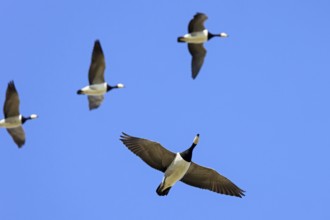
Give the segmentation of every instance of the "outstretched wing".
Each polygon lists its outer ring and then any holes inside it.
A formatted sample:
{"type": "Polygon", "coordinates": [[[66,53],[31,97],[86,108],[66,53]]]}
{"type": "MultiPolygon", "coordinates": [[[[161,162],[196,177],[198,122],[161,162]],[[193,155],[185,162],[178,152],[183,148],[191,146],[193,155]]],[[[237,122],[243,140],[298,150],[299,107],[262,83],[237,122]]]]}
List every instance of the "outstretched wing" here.
{"type": "Polygon", "coordinates": [[[14,141],[20,149],[25,143],[25,133],[22,127],[23,126],[19,126],[19,127],[12,128],[8,128],[7,130],[8,132],[12,137],[14,141]]]}
{"type": "Polygon", "coordinates": [[[89,95],[88,97],[89,105],[89,109],[92,110],[98,108],[102,103],[104,99],[104,96],[102,95],[89,95]]]}
{"type": "Polygon", "coordinates": [[[193,19],[189,22],[188,31],[190,33],[195,32],[199,32],[204,30],[205,29],[204,24],[204,23],[207,19],[208,18],[205,14],[201,13],[196,13],[193,19]]]}
{"type": "Polygon", "coordinates": [[[165,172],[167,167],[171,164],[175,157],[175,153],[172,152],[166,149],[159,144],[160,143],[155,142],[145,139],[134,137],[123,133],[120,139],[126,147],[139,157],[151,167],[160,171],[165,172]]]}
{"type": "Polygon", "coordinates": [[[5,118],[16,116],[20,115],[19,110],[19,106],[20,102],[17,90],[13,81],[9,81],[6,93],[6,99],[5,101],[3,110],[5,118]]]}
{"type": "Polygon", "coordinates": [[[192,77],[194,80],[197,76],[204,62],[205,57],[207,52],[203,45],[204,44],[188,44],[188,48],[190,53],[192,56],[191,68],[192,72],[192,77]]]}
{"type": "Polygon", "coordinates": [[[193,162],[192,162],[187,172],[183,178],[182,177],[181,181],[189,185],[200,188],[210,190],[214,192],[223,194],[227,195],[240,197],[244,196],[244,190],[241,189],[228,179],[212,169],[201,166],[193,162]]]}
{"type": "Polygon", "coordinates": [[[102,48],[99,40],[96,40],[94,44],[91,63],[89,70],[89,83],[90,85],[95,84],[100,84],[105,82],[104,76],[105,66],[105,60],[102,48]]]}

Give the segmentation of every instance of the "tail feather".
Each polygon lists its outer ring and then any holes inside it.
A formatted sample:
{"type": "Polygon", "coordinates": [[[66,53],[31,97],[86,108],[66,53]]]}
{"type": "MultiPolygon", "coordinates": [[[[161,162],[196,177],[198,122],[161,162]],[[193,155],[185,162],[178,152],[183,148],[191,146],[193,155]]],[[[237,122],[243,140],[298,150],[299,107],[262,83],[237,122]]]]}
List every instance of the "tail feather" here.
{"type": "Polygon", "coordinates": [[[184,37],[178,37],[177,40],[179,42],[185,42],[184,39],[184,37]]]}
{"type": "Polygon", "coordinates": [[[169,187],[165,189],[163,189],[163,187],[162,183],[157,187],[156,191],[159,196],[164,196],[168,195],[169,191],[170,191],[171,187],[169,187]]]}

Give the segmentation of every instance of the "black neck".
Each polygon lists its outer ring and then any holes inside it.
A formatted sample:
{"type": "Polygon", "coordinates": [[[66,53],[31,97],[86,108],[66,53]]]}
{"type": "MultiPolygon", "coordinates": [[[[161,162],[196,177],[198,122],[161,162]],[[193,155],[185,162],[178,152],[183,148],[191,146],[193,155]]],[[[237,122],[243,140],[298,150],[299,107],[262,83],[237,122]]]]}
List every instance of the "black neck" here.
{"type": "Polygon", "coordinates": [[[212,38],[218,36],[216,37],[220,37],[220,34],[213,34],[209,32],[208,33],[208,40],[212,38]]]}
{"type": "Polygon", "coordinates": [[[107,84],[107,91],[109,91],[115,88],[119,88],[117,84],[116,86],[111,86],[107,84]]]}
{"type": "Polygon", "coordinates": [[[25,117],[23,115],[21,120],[23,125],[28,119],[29,121],[31,119],[31,117],[25,117]]]}
{"type": "Polygon", "coordinates": [[[113,87],[107,84],[107,91],[109,91],[115,87],[113,87]]]}
{"type": "Polygon", "coordinates": [[[191,147],[184,151],[180,153],[181,156],[185,161],[190,162],[191,162],[192,156],[193,151],[196,145],[194,142],[191,146],[191,147]]]}

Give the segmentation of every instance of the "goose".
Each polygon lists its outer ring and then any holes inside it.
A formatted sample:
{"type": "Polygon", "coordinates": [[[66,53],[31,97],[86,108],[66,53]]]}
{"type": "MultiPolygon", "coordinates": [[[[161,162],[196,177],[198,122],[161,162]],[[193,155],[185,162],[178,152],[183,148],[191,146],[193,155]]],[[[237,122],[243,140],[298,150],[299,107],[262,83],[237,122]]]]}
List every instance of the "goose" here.
{"type": "Polygon", "coordinates": [[[3,113],[4,111],[4,119],[0,120],[0,127],[2,127],[6,128],[8,132],[12,137],[14,141],[20,149],[25,143],[25,134],[22,125],[27,121],[32,119],[36,119],[38,116],[35,114],[31,114],[30,116],[26,117],[22,116],[19,112],[19,106],[20,102],[18,93],[15,86],[14,81],[9,81],[6,93],[6,98],[4,104],[3,113]]]}
{"type": "Polygon", "coordinates": [[[76,94],[84,94],[88,96],[89,106],[89,110],[93,110],[99,107],[102,103],[104,99],[104,94],[109,91],[116,88],[122,88],[125,86],[124,85],[120,83],[114,86],[110,86],[109,84],[105,82],[104,76],[105,66],[105,60],[102,48],[99,40],[94,41],[94,47],[93,49],[91,62],[89,70],[89,85],[84,87],[76,92],[78,93],[76,94]]]}
{"type": "Polygon", "coordinates": [[[185,36],[178,37],[177,41],[180,42],[184,43],[188,43],[188,49],[192,57],[191,67],[192,71],[192,77],[194,80],[197,76],[202,66],[207,52],[203,45],[203,43],[213,38],[214,37],[224,37],[222,38],[228,37],[228,34],[227,34],[223,32],[219,34],[213,34],[206,29],[205,30],[204,23],[208,18],[205,14],[201,13],[196,13],[194,17],[189,23],[188,28],[188,32],[190,33],[183,35],[185,36]]]}
{"type": "Polygon", "coordinates": [[[199,134],[196,135],[191,146],[186,150],[179,153],[174,153],[166,149],[159,143],[145,139],[131,136],[123,132],[120,139],[127,148],[142,159],[146,163],[153,168],[162,172],[164,172],[164,176],[159,186],[157,187],[156,192],[159,196],[167,196],[171,188],[177,181],[181,181],[189,185],[200,188],[210,190],[217,193],[233,196],[240,197],[244,196],[244,191],[238,187],[231,181],[214,170],[206,167],[201,166],[191,161],[193,151],[199,140],[199,134]]]}

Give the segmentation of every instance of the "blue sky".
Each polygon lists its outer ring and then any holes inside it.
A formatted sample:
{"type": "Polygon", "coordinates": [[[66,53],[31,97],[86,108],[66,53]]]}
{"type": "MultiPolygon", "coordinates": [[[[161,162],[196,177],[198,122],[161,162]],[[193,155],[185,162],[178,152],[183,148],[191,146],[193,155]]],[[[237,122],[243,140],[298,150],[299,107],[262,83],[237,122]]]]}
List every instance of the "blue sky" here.
{"type": "Polygon", "coordinates": [[[329,219],[330,151],[330,106],[329,102],[330,86],[330,56],[329,1],[283,1],[222,1],[216,0],[204,2],[194,0],[168,1],[143,0],[139,1],[13,1],[2,1],[0,9],[0,57],[1,63],[0,86],[0,104],[3,103],[8,81],[14,80],[21,98],[21,112],[25,115],[36,113],[40,118],[24,124],[27,140],[23,149],[18,149],[4,129],[0,129],[0,219],[10,220],[123,219],[325,219],[329,219]],[[167,197],[160,197],[154,192],[162,178],[162,174],[146,165],[118,140],[122,131],[132,135],[157,141],[170,150],[177,152],[189,147],[195,135],[200,132],[200,142],[194,152],[193,161],[215,169],[247,192],[243,199],[218,194],[177,183],[167,197]],[[228,32],[229,38],[212,40],[205,45],[208,51],[204,65],[196,80],[192,80],[190,74],[190,57],[186,45],[176,43],[176,37],[186,33],[188,22],[196,12],[205,12],[209,18],[205,24],[211,32],[228,32]],[[126,88],[108,93],[102,106],[94,111],[89,111],[86,97],[76,95],[76,91],[88,83],[87,75],[94,39],[100,39],[106,59],[106,80],[111,84],[124,83],[126,88]]]}

